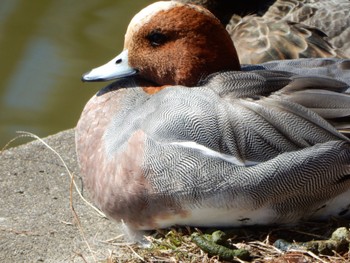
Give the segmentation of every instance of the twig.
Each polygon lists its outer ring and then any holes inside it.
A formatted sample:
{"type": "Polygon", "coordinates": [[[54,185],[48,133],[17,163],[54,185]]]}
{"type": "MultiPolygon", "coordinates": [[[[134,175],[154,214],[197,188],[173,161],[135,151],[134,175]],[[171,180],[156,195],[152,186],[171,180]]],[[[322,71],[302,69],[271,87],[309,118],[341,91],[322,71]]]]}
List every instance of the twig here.
{"type": "Polygon", "coordinates": [[[0,151],[0,155],[11,143],[20,138],[29,137],[33,138],[33,137],[26,134],[20,134],[22,135],[17,135],[16,137],[12,139],[4,145],[0,151]]]}
{"type": "Polygon", "coordinates": [[[20,137],[31,137],[36,139],[46,146],[46,147],[54,153],[59,158],[72,180],[75,188],[79,196],[84,202],[98,213],[101,217],[106,218],[106,216],[98,209],[88,201],[82,196],[81,192],[75,182],[73,178],[75,176],[71,172],[63,159],[60,154],[49,145],[42,139],[36,135],[32,133],[23,131],[18,131],[16,132],[22,135],[15,138],[16,139],[20,137]]]}
{"type": "Polygon", "coordinates": [[[98,211],[95,207],[86,200],[81,194],[74,180],[74,175],[70,171],[68,167],[63,159],[60,154],[49,145],[42,139],[40,138],[36,135],[29,132],[20,131],[16,132],[24,135],[20,137],[22,137],[26,136],[34,138],[41,142],[43,144],[50,150],[59,158],[66,170],[70,176],[71,180],[70,185],[70,207],[74,217],[77,223],[77,226],[81,234],[83,239],[87,246],[95,262],[97,262],[97,261],[91,248],[86,238],[84,231],[82,227],[78,216],[74,208],[73,203],[73,186],[74,186],[79,195],[86,204],[98,211]]]}
{"type": "Polygon", "coordinates": [[[102,241],[102,242],[109,243],[115,240],[122,238],[124,235],[125,234],[121,234],[116,237],[112,238],[111,238],[107,240],[102,241]]]}
{"type": "Polygon", "coordinates": [[[144,258],[143,258],[135,252],[135,251],[130,245],[126,245],[133,253],[133,254],[137,255],[135,256],[141,260],[141,261],[145,262],[144,258]]]}
{"type": "Polygon", "coordinates": [[[327,263],[327,262],[323,260],[312,252],[310,251],[305,252],[312,257],[320,261],[320,262],[327,263]]]}

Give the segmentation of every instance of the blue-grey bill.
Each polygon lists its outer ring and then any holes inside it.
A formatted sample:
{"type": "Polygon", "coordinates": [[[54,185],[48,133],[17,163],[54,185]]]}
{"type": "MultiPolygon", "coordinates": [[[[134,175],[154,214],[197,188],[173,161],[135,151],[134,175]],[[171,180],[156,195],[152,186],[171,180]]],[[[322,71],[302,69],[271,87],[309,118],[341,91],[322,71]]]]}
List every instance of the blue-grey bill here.
{"type": "Polygon", "coordinates": [[[137,70],[133,68],[128,65],[128,50],[125,50],[116,57],[107,63],[99,67],[93,69],[82,76],[82,81],[90,82],[97,81],[107,81],[117,79],[134,75],[137,73],[137,70]]]}

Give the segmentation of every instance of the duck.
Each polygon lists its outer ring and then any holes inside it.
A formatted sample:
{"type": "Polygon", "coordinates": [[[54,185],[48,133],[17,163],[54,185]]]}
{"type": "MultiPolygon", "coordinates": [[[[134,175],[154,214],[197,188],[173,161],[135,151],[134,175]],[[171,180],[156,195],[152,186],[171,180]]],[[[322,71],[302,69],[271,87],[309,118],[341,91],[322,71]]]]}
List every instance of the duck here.
{"type": "Polygon", "coordinates": [[[334,0],[318,1],[306,0],[302,1],[288,0],[277,0],[268,10],[264,15],[265,18],[272,19],[282,19],[297,23],[303,23],[303,24],[311,27],[315,27],[326,34],[326,40],[336,48],[342,51],[348,59],[350,56],[350,44],[348,40],[350,39],[350,1],[346,0],[334,0]]]}
{"type": "Polygon", "coordinates": [[[238,4],[232,1],[212,0],[175,0],[185,3],[193,3],[201,5],[207,8],[217,16],[225,26],[234,42],[237,50],[240,55],[240,60],[242,64],[256,64],[274,60],[319,57],[325,57],[350,58],[350,45],[348,39],[350,39],[350,2],[347,0],[327,0],[317,1],[305,0],[301,1],[297,0],[267,0],[263,1],[249,0],[238,4]]]}
{"type": "Polygon", "coordinates": [[[178,225],[202,227],[235,227],[255,225],[292,224],[311,219],[324,220],[331,216],[350,217],[350,144],[348,135],[350,108],[348,91],[350,83],[350,59],[308,59],[277,61],[263,64],[241,66],[232,39],[220,21],[208,10],[200,6],[172,1],[160,1],[147,6],[134,16],[126,31],[123,51],[111,61],[84,74],[82,81],[114,81],[96,93],[85,106],[76,127],[76,151],[84,185],[96,205],[109,217],[124,224],[131,231],[153,230],[178,225]]]}

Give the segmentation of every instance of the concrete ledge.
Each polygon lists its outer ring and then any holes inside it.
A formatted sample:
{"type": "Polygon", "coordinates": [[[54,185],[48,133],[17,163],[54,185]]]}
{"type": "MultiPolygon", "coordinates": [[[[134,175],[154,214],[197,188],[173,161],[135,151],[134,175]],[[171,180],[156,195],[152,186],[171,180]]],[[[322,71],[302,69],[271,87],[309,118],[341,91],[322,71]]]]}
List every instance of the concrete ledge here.
{"type": "MultiPolygon", "coordinates": [[[[96,259],[106,259],[109,255],[111,250],[116,251],[117,247],[101,242],[114,238],[121,234],[121,225],[99,216],[94,210],[84,203],[75,190],[73,194],[73,205],[79,217],[86,238],[93,252],[93,257],[83,237],[78,228],[70,206],[70,177],[59,158],[39,141],[34,141],[24,145],[6,150],[0,154],[0,262],[92,262],[96,259]]],[[[61,155],[69,168],[75,175],[75,180],[81,188],[81,180],[79,176],[75,152],[74,135],[75,130],[71,129],[43,139],[61,155]]],[[[126,260],[129,255],[125,255],[126,260]]]]}

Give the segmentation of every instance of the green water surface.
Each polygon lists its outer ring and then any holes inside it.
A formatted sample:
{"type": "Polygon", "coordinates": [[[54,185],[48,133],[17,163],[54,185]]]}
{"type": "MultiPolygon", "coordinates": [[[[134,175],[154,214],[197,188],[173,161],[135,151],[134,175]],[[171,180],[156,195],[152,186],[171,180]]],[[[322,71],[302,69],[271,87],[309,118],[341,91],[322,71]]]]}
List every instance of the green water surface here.
{"type": "MultiPolygon", "coordinates": [[[[149,0],[126,1],[112,0],[77,0],[73,1],[65,0],[56,1],[50,0],[0,0],[0,149],[12,138],[16,137],[16,131],[26,131],[34,133],[40,137],[44,137],[75,126],[84,105],[90,97],[102,87],[105,83],[81,83],[80,78],[83,73],[112,59],[122,50],[125,31],[130,20],[139,10],[153,1],[149,0]]],[[[17,141],[13,146],[26,141],[17,141]]]]}

